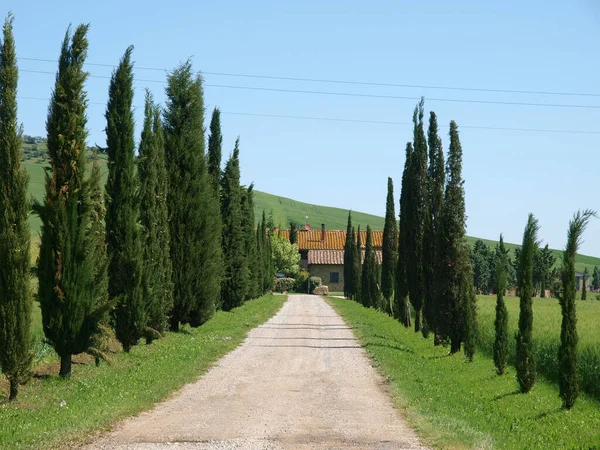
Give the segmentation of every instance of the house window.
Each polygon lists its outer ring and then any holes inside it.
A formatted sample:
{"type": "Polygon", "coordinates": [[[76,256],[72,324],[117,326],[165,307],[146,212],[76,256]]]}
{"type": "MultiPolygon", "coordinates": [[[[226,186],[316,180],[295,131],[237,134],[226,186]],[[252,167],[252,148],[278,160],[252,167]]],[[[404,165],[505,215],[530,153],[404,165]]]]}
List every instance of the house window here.
{"type": "Polygon", "coordinates": [[[329,282],[332,283],[339,283],[339,272],[330,272],[330,277],[329,282]]]}

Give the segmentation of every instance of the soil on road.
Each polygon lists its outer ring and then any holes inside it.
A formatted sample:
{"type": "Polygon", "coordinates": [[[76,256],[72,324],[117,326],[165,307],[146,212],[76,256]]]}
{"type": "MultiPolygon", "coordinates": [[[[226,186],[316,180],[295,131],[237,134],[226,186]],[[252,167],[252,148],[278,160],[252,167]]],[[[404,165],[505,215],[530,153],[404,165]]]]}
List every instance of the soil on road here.
{"type": "Polygon", "coordinates": [[[280,311],[265,324],[251,331],[243,344],[223,358],[199,380],[186,386],[171,399],[158,405],[150,411],[122,422],[111,432],[87,448],[92,449],[310,449],[412,449],[423,448],[417,437],[394,408],[384,388],[384,381],[371,365],[370,361],[355,339],[351,330],[334,310],[320,297],[305,295],[291,295],[280,311]]]}

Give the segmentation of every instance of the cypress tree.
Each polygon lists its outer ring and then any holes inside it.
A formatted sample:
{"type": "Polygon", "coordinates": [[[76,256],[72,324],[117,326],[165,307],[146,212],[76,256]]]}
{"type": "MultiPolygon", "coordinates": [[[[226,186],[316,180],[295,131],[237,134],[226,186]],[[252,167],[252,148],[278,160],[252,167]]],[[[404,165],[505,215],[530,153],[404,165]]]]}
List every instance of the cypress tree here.
{"type": "Polygon", "coordinates": [[[270,233],[272,232],[272,228],[267,223],[265,211],[263,209],[261,224],[260,222],[259,238],[261,242],[260,249],[261,247],[262,262],[262,293],[266,292],[272,289],[273,285],[274,271],[272,259],[272,251],[270,241],[270,233]]]}
{"type": "Polygon", "coordinates": [[[367,225],[364,263],[362,269],[361,292],[361,302],[364,307],[377,307],[378,305],[379,298],[376,261],[372,243],[372,234],[370,226],[367,225]]]}
{"type": "Polygon", "coordinates": [[[401,188],[400,205],[399,231],[397,265],[395,279],[394,299],[395,303],[394,311],[397,319],[407,327],[411,327],[411,312],[408,297],[407,268],[408,246],[407,242],[408,238],[409,217],[410,179],[410,167],[413,151],[412,143],[408,142],[406,147],[405,158],[405,163],[403,172],[401,188]]]}
{"type": "Polygon", "coordinates": [[[475,298],[473,290],[473,275],[469,257],[469,247],[466,241],[465,234],[466,217],[465,212],[464,183],[462,176],[462,151],[456,123],[451,120],[450,127],[450,144],[448,158],[446,162],[446,171],[447,179],[438,232],[435,294],[437,298],[438,312],[436,323],[441,341],[450,339],[450,354],[460,351],[462,343],[467,339],[471,339],[468,349],[472,349],[475,333],[473,329],[466,329],[467,326],[475,326],[476,320],[473,316],[475,312],[475,298]]]}
{"type": "Polygon", "coordinates": [[[289,234],[289,239],[291,244],[293,244],[297,243],[297,226],[295,221],[291,220],[289,222],[290,227],[289,234]]]}
{"type": "Polygon", "coordinates": [[[215,107],[212,114],[210,125],[210,134],[208,140],[208,172],[213,183],[214,189],[218,191],[222,176],[221,166],[222,152],[222,135],[220,121],[220,110],[215,107]]]}
{"type": "Polygon", "coordinates": [[[143,293],[147,306],[148,313],[146,339],[147,343],[151,343],[153,339],[166,331],[169,317],[173,302],[172,265],[170,255],[170,239],[167,197],[168,175],[165,163],[164,140],[159,108],[154,105],[151,94],[147,90],[145,101],[143,130],[139,147],[139,155],[138,172],[140,179],[141,190],[140,207],[140,219],[142,227],[144,248],[143,293]]]}
{"type": "Polygon", "coordinates": [[[131,56],[133,47],[129,47],[112,75],[109,90],[109,98],[105,116],[107,121],[106,131],[107,135],[108,173],[106,188],[106,200],[107,208],[106,221],[109,264],[109,280],[108,287],[109,297],[117,304],[114,312],[116,337],[122,343],[124,351],[128,352],[144,334],[147,321],[147,307],[143,293],[142,280],[143,273],[141,232],[139,224],[139,180],[136,175],[135,161],[134,124],[132,107],[133,97],[133,78],[131,56]]]}
{"type": "Polygon", "coordinates": [[[248,262],[246,252],[246,245],[242,221],[242,202],[240,180],[239,153],[239,137],[235,143],[233,154],[227,162],[223,175],[221,190],[221,206],[223,225],[223,238],[224,274],[221,291],[221,302],[223,310],[228,311],[243,304],[248,291],[248,262]]]}
{"type": "Polygon", "coordinates": [[[586,300],[587,298],[587,294],[586,277],[587,279],[589,273],[587,267],[587,265],[584,269],[582,280],[582,287],[581,300],[586,300]]]}
{"type": "Polygon", "coordinates": [[[248,277],[247,284],[248,286],[246,298],[247,300],[259,297],[258,275],[259,271],[257,261],[256,234],[254,229],[255,219],[254,212],[253,191],[254,185],[250,184],[249,188],[241,187],[242,197],[242,227],[245,243],[245,254],[248,270],[248,277]]]}
{"type": "Polygon", "coordinates": [[[495,314],[495,339],[493,349],[493,356],[498,376],[504,374],[508,360],[508,312],[504,300],[504,295],[506,290],[507,282],[508,252],[505,248],[502,233],[495,252],[495,265],[494,288],[497,298],[495,314]]]}
{"type": "MultiPolygon", "coordinates": [[[[353,249],[354,235],[352,226],[351,211],[348,212],[348,220],[346,234],[346,239],[344,247],[344,296],[348,299],[353,298],[353,285],[354,263],[355,256],[353,249]]],[[[290,238],[291,236],[291,229],[290,231],[290,238]]]]}
{"type": "Polygon", "coordinates": [[[600,288],[600,270],[598,266],[594,266],[592,280],[592,288],[595,292],[596,291],[600,288]]]}
{"type": "Polygon", "coordinates": [[[533,289],[533,262],[534,254],[538,246],[537,234],[539,229],[538,220],[530,213],[524,233],[522,246],[519,259],[517,276],[520,299],[519,327],[516,339],[516,366],[517,378],[521,392],[526,393],[532,389],[536,380],[536,370],[533,349],[533,341],[532,337],[533,321],[532,301],[533,289]]]}
{"type": "Polygon", "coordinates": [[[13,34],[13,17],[9,14],[4,23],[2,40],[0,40],[0,370],[8,379],[10,386],[9,399],[14,400],[18,394],[19,383],[23,381],[31,361],[30,347],[31,343],[30,331],[32,300],[30,289],[30,238],[28,220],[30,204],[27,194],[29,177],[21,163],[21,134],[17,119],[17,94],[18,72],[13,34]]]}
{"type": "Polygon", "coordinates": [[[437,298],[434,292],[435,284],[435,268],[437,241],[441,211],[443,205],[445,176],[442,142],[438,134],[437,118],[435,112],[430,112],[428,133],[429,155],[429,163],[427,175],[427,210],[425,232],[423,240],[423,249],[424,262],[423,266],[424,276],[424,302],[423,311],[425,322],[422,330],[425,338],[431,330],[434,334],[434,342],[437,346],[440,342],[436,323],[438,307],[435,302],[437,298]]]}
{"type": "Polygon", "coordinates": [[[383,232],[382,255],[381,280],[381,287],[383,302],[383,307],[386,312],[391,315],[394,290],[395,274],[397,263],[398,237],[393,186],[392,178],[388,176],[385,223],[383,232]]]}
{"type": "Polygon", "coordinates": [[[86,150],[86,117],[87,95],[83,87],[88,74],[82,70],[87,54],[88,42],[86,37],[88,25],[79,25],[71,37],[70,28],[66,33],[62,45],[56,82],[52,95],[46,123],[51,170],[46,174],[45,196],[43,205],[35,204],[42,221],[40,254],[38,263],[39,295],[45,336],[61,358],[60,375],[65,378],[71,375],[71,355],[85,352],[90,348],[110,305],[106,300],[105,284],[99,283],[105,276],[98,264],[106,257],[102,253],[105,249],[98,237],[98,224],[103,222],[99,201],[94,199],[99,190],[99,172],[92,172],[92,177],[86,178],[87,155],[86,150]]]}
{"type": "Polygon", "coordinates": [[[200,77],[194,74],[189,60],[176,68],[168,77],[166,92],[167,99],[164,114],[165,157],[169,176],[168,197],[171,244],[171,260],[173,265],[174,305],[170,320],[171,329],[177,331],[180,323],[189,323],[193,326],[198,326],[210,319],[219,303],[222,271],[221,224],[220,209],[216,191],[208,174],[204,148],[204,107],[202,81],[200,77]]]}
{"type": "Polygon", "coordinates": [[[578,395],[577,368],[577,346],[578,342],[576,308],[575,261],[577,252],[580,245],[582,235],[591,217],[596,217],[596,212],[588,210],[577,212],[569,224],[567,244],[563,253],[562,282],[563,292],[559,297],[562,312],[561,339],[559,351],[559,379],[560,395],[563,404],[563,408],[568,409],[572,408],[578,395]]]}
{"type": "Polygon", "coordinates": [[[353,276],[354,286],[354,299],[358,302],[360,302],[362,298],[362,275],[363,267],[362,244],[361,239],[360,224],[356,234],[356,244],[354,254],[354,272],[353,276]]]}
{"type": "Polygon", "coordinates": [[[423,122],[423,116],[424,100],[422,99],[415,109],[413,116],[414,132],[414,150],[410,159],[410,186],[408,204],[407,241],[406,275],[410,300],[415,310],[415,332],[421,331],[423,324],[422,314],[424,298],[424,256],[423,243],[428,206],[426,202],[427,192],[427,143],[425,137],[423,122]]]}

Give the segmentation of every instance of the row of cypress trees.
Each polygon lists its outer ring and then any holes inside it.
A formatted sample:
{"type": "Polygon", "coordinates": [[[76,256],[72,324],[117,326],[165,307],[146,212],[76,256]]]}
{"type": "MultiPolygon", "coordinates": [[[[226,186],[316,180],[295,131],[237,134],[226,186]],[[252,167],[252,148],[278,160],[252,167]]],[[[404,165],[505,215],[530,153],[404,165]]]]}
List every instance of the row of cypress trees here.
{"type": "Polygon", "coordinates": [[[473,286],[473,278],[465,232],[466,219],[462,170],[462,151],[456,123],[450,122],[450,147],[445,168],[441,139],[438,135],[437,117],[434,112],[430,113],[428,132],[426,137],[424,121],[424,100],[420,101],[413,114],[413,142],[407,143],[400,199],[400,215],[399,230],[396,222],[392,179],[388,178],[385,222],[382,247],[381,286],[377,280],[378,268],[370,268],[375,260],[372,249],[370,228],[367,229],[367,241],[362,272],[358,272],[361,263],[350,256],[359,245],[360,235],[355,236],[349,213],[345,251],[345,297],[360,300],[363,305],[376,307],[395,317],[407,327],[412,325],[411,305],[415,313],[415,331],[420,332],[426,337],[433,331],[435,344],[449,343],[451,353],[459,352],[463,343],[468,359],[473,360],[477,327],[476,312],[476,298],[473,286]]]}
{"type": "MultiPolygon", "coordinates": [[[[72,33],[69,27],[63,41],[46,123],[50,166],[46,172],[44,200],[32,206],[42,220],[40,253],[37,268],[44,334],[61,359],[60,376],[70,377],[72,355],[86,352],[104,359],[103,344],[111,326],[126,353],[144,337],[149,344],[169,329],[177,332],[181,324],[202,325],[220,308],[229,310],[271,288],[273,277],[269,233],[264,215],[257,229],[254,223],[253,187],[240,185],[239,138],[225,168],[221,170],[220,110],[213,111],[207,156],[205,152],[203,88],[201,79],[193,70],[188,60],[168,75],[164,110],[154,103],[151,93],[146,91],[143,129],[136,157],[133,110],[133,47],[128,48],[111,76],[106,114],[108,172],[105,190],[101,185],[101,170],[97,157],[90,157],[86,149],[87,102],[85,62],[88,46],[88,25],[79,25],[72,33]]],[[[12,28],[14,19],[9,15],[4,25],[0,53],[0,368],[10,381],[10,398],[14,400],[32,359],[30,329],[32,297],[30,290],[30,238],[27,220],[31,207],[27,196],[28,176],[21,164],[22,140],[17,121],[16,97],[18,73],[12,28]]]]}

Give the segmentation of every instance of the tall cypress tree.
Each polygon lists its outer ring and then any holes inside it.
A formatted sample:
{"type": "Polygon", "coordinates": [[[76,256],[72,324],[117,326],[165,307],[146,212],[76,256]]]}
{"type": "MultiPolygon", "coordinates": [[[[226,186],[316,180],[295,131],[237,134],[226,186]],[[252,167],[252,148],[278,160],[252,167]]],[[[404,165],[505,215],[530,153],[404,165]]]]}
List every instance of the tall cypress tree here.
{"type": "Polygon", "coordinates": [[[88,350],[110,305],[106,300],[105,284],[97,282],[105,276],[98,268],[98,262],[102,260],[105,247],[99,244],[95,224],[101,223],[101,210],[92,195],[98,192],[99,175],[86,178],[87,155],[86,150],[86,117],[87,95],[83,87],[88,74],[82,70],[87,54],[88,42],[86,37],[88,25],[79,25],[71,37],[70,28],[66,33],[62,45],[56,82],[52,95],[46,123],[51,170],[47,173],[44,204],[35,206],[42,220],[40,256],[38,262],[39,296],[45,335],[61,359],[60,375],[65,378],[71,375],[71,356],[88,350]]]}
{"type": "Polygon", "coordinates": [[[30,289],[30,240],[28,218],[30,204],[27,194],[29,177],[21,163],[21,135],[17,119],[17,94],[18,72],[13,34],[13,17],[9,14],[4,23],[2,40],[0,40],[0,372],[4,373],[10,384],[9,400],[13,400],[17,397],[19,383],[22,382],[31,361],[30,348],[31,343],[30,332],[32,301],[30,289]]]}
{"type": "Polygon", "coordinates": [[[382,253],[381,282],[381,287],[384,310],[391,315],[395,280],[395,273],[397,266],[398,234],[395,210],[395,204],[392,178],[388,177],[385,221],[383,234],[382,253]]]}
{"type": "Polygon", "coordinates": [[[246,299],[247,300],[259,297],[259,291],[257,283],[257,276],[258,272],[257,265],[255,224],[253,193],[253,184],[247,187],[241,186],[242,208],[242,230],[245,244],[244,247],[248,270],[247,290],[246,299]]]}
{"type": "Polygon", "coordinates": [[[151,343],[154,338],[161,335],[167,329],[168,319],[173,303],[172,265],[170,255],[170,239],[167,198],[168,176],[165,162],[164,141],[159,108],[154,105],[151,94],[147,90],[145,100],[144,121],[139,148],[138,172],[141,186],[140,217],[143,233],[143,255],[144,259],[143,282],[143,293],[147,306],[148,316],[146,338],[147,343],[151,343]]]}
{"type": "Polygon", "coordinates": [[[534,385],[536,380],[536,369],[533,348],[533,341],[532,337],[533,321],[532,299],[533,291],[533,264],[534,254],[538,246],[537,234],[539,229],[538,220],[530,213],[525,230],[518,265],[517,277],[520,300],[519,329],[516,338],[516,373],[521,392],[526,393],[530,391],[534,385]]]}
{"type": "Polygon", "coordinates": [[[377,270],[375,256],[372,243],[372,232],[370,226],[367,225],[365,250],[364,263],[362,269],[361,292],[361,302],[364,307],[377,307],[379,300],[379,293],[377,275],[377,270]]]}
{"type": "Polygon", "coordinates": [[[395,304],[394,310],[396,318],[407,327],[411,327],[411,315],[410,306],[408,298],[408,285],[406,276],[408,248],[407,241],[408,237],[407,233],[409,218],[409,210],[408,206],[410,194],[410,163],[413,151],[412,143],[408,142],[406,146],[404,168],[402,178],[400,201],[399,233],[397,266],[395,280],[394,300],[395,304]]]}
{"type": "Polygon", "coordinates": [[[210,134],[208,140],[208,172],[212,180],[214,188],[218,190],[221,182],[222,174],[221,170],[222,148],[222,136],[220,120],[220,110],[215,107],[212,114],[210,125],[210,134]]]}
{"type": "Polygon", "coordinates": [[[266,292],[272,289],[273,285],[274,273],[272,258],[272,251],[270,239],[270,236],[272,232],[272,228],[267,223],[265,211],[263,210],[258,239],[260,239],[261,243],[262,267],[261,271],[262,275],[262,293],[266,292]]]}
{"type": "Polygon", "coordinates": [[[423,244],[428,206],[426,202],[427,195],[427,144],[424,131],[423,118],[424,100],[422,99],[415,109],[413,116],[414,132],[414,150],[411,156],[409,176],[410,184],[409,197],[407,205],[408,211],[407,236],[406,244],[407,248],[406,269],[406,275],[410,300],[415,310],[415,331],[420,332],[423,325],[422,314],[425,291],[424,282],[424,253],[423,244]]]}
{"type": "Polygon", "coordinates": [[[223,175],[221,189],[221,206],[223,225],[223,236],[224,274],[221,292],[221,302],[223,310],[228,311],[243,304],[248,291],[248,262],[246,252],[246,244],[242,222],[242,201],[240,181],[239,152],[239,137],[235,143],[233,154],[227,162],[223,175]]]}
{"type": "Polygon", "coordinates": [[[493,356],[498,376],[504,374],[508,360],[508,312],[504,300],[504,296],[507,285],[508,252],[505,248],[502,233],[495,252],[495,264],[494,287],[497,298],[495,313],[495,339],[493,349],[493,356]]]}
{"type": "Polygon", "coordinates": [[[212,316],[220,299],[220,293],[222,272],[221,224],[220,209],[216,191],[208,174],[205,154],[204,123],[204,104],[201,78],[193,73],[191,63],[187,61],[175,69],[168,77],[166,108],[164,112],[164,130],[166,163],[169,176],[168,201],[170,218],[171,256],[173,267],[174,305],[170,321],[171,328],[178,331],[179,323],[189,323],[193,326],[199,326],[212,316]]]}
{"type": "Polygon", "coordinates": [[[559,297],[562,313],[561,336],[561,342],[559,350],[559,380],[560,394],[563,404],[563,408],[568,409],[572,408],[578,395],[577,368],[577,346],[578,342],[576,308],[576,295],[575,262],[577,252],[580,245],[582,235],[591,217],[596,217],[596,212],[588,210],[577,212],[569,224],[567,244],[563,253],[562,282],[563,292],[559,297]]]}
{"type": "Polygon", "coordinates": [[[106,220],[109,263],[109,296],[117,304],[114,312],[116,337],[122,343],[124,351],[128,352],[144,334],[147,321],[147,306],[142,285],[143,270],[142,255],[142,238],[139,223],[139,180],[136,174],[135,160],[134,123],[132,107],[133,99],[133,69],[131,58],[133,47],[129,47],[112,75],[109,90],[109,98],[105,115],[107,122],[108,177],[106,187],[106,197],[107,211],[106,220]]]}
{"type": "Polygon", "coordinates": [[[353,276],[354,286],[354,299],[358,302],[360,302],[362,297],[362,280],[363,262],[363,258],[360,226],[359,224],[356,236],[356,244],[354,254],[354,272],[353,276]]]}
{"type": "Polygon", "coordinates": [[[429,163],[427,175],[427,210],[425,232],[423,240],[423,249],[424,262],[423,266],[424,278],[424,302],[423,311],[425,322],[422,330],[425,338],[431,330],[434,334],[434,342],[436,346],[440,343],[436,323],[438,307],[436,303],[437,298],[434,292],[435,284],[435,267],[437,243],[437,236],[444,196],[444,186],[445,180],[444,159],[441,140],[438,134],[437,118],[435,112],[430,112],[428,133],[429,155],[429,163]]]}
{"type": "MultiPolygon", "coordinates": [[[[344,247],[344,296],[348,299],[353,298],[353,285],[354,263],[355,256],[353,250],[354,235],[352,231],[352,225],[351,212],[349,210],[346,234],[346,239],[344,247]]],[[[290,231],[290,238],[291,236],[291,229],[290,231]]]]}
{"type": "Polygon", "coordinates": [[[455,122],[451,120],[450,127],[450,144],[448,158],[446,162],[446,173],[447,179],[444,196],[444,201],[440,217],[437,247],[437,255],[435,283],[435,294],[437,298],[438,312],[436,322],[440,339],[445,340],[450,339],[450,354],[460,351],[462,343],[467,339],[474,336],[474,331],[466,330],[465,327],[474,325],[474,309],[473,276],[469,256],[469,248],[465,236],[466,217],[465,212],[464,183],[462,176],[462,149],[458,133],[458,128],[455,122]],[[473,322],[467,324],[467,318],[473,322]]]}
{"type": "Polygon", "coordinates": [[[581,300],[586,300],[587,298],[587,291],[586,280],[589,274],[587,267],[587,265],[584,269],[582,280],[582,287],[581,300]]]}

